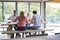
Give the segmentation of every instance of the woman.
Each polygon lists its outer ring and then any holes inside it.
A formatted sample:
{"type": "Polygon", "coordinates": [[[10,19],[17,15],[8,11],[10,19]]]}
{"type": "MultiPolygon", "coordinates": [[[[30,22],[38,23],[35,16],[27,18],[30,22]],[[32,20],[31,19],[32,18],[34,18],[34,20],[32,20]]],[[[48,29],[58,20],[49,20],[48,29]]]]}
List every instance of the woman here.
{"type": "Polygon", "coordinates": [[[27,19],[28,23],[26,25],[27,30],[30,26],[30,24],[31,18],[29,12],[27,12],[27,19]]]}
{"type": "MultiPolygon", "coordinates": [[[[15,30],[22,31],[26,29],[26,24],[27,20],[25,16],[24,17],[24,12],[22,11],[21,10],[20,14],[21,15],[16,18],[16,22],[18,22],[18,25],[17,26],[19,27],[15,28],[15,30]]],[[[20,35],[18,34],[17,32],[16,36],[20,35]]]]}

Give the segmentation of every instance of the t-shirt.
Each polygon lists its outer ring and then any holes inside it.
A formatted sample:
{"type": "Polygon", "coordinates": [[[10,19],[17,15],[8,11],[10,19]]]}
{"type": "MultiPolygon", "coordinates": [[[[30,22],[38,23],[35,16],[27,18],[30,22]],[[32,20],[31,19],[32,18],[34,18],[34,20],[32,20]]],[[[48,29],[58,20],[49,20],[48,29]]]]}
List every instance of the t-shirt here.
{"type": "Polygon", "coordinates": [[[12,21],[16,21],[15,20],[17,16],[16,14],[16,16],[12,15],[9,19],[11,19],[12,21]]]}
{"type": "Polygon", "coordinates": [[[34,20],[34,26],[40,26],[40,15],[35,14],[34,16],[33,14],[32,20],[34,20]]]}
{"type": "Polygon", "coordinates": [[[21,27],[25,27],[26,26],[27,18],[26,20],[26,16],[22,22],[20,17],[19,15],[16,19],[17,22],[18,20],[18,26],[21,27]]]}

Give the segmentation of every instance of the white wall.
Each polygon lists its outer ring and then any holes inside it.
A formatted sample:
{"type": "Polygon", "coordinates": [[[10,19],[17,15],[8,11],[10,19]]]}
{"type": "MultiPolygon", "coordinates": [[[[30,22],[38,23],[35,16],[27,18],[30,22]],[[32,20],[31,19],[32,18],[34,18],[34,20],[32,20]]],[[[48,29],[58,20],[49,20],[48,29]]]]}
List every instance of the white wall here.
{"type": "Polygon", "coordinates": [[[50,1],[48,0],[0,0],[1,1],[28,1],[31,2],[29,1],[36,2],[46,1],[50,1]]]}

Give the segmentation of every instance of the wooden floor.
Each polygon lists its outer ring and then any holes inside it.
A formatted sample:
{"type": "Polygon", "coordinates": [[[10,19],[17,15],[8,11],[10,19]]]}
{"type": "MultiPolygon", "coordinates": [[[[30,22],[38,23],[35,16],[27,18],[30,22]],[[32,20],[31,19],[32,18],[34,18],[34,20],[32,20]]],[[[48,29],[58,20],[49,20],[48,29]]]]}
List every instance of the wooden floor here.
{"type": "Polygon", "coordinates": [[[56,40],[60,40],[60,35],[51,35],[47,36],[37,36],[33,37],[21,38],[10,39],[10,38],[4,36],[0,36],[0,40],[56,40]],[[2,37],[3,39],[1,39],[2,37]],[[5,38],[6,39],[4,39],[4,38],[5,38]]]}

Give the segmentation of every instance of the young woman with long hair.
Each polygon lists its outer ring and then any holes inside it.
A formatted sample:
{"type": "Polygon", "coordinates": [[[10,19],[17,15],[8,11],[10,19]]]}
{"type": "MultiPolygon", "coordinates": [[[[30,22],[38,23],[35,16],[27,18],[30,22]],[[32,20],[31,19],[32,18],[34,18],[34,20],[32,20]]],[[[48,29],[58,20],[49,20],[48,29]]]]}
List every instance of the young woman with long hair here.
{"type": "MultiPolygon", "coordinates": [[[[24,12],[22,11],[21,10],[20,14],[21,15],[16,18],[16,22],[18,22],[17,28],[15,28],[15,30],[22,31],[26,29],[27,18],[24,16],[24,12]]],[[[16,37],[18,34],[17,32],[16,37]]]]}

